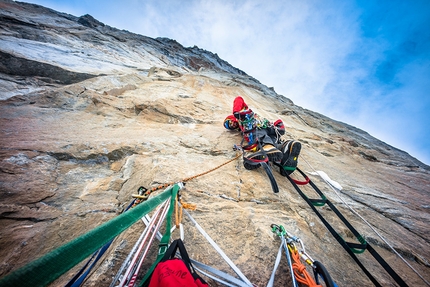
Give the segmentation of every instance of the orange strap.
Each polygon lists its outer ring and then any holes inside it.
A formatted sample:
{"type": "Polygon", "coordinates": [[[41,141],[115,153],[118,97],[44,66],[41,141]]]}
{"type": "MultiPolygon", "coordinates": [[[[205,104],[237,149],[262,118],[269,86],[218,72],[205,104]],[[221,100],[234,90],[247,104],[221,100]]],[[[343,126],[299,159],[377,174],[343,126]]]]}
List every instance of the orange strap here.
{"type": "Polygon", "coordinates": [[[176,197],[175,202],[175,222],[176,228],[179,228],[179,224],[180,224],[182,220],[183,208],[191,210],[195,210],[196,208],[196,204],[186,203],[181,200],[180,201],[181,205],[179,209],[178,206],[178,200],[176,197]]]}

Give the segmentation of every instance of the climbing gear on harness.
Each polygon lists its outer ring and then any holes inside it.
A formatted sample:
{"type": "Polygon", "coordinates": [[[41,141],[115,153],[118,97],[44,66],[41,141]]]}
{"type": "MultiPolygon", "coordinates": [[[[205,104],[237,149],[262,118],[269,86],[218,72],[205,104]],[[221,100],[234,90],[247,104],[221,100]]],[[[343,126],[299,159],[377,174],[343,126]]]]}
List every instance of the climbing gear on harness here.
{"type": "Polygon", "coordinates": [[[262,147],[256,136],[256,123],[253,111],[249,109],[244,111],[236,112],[234,116],[238,118],[240,128],[241,128],[243,134],[243,138],[241,143],[241,147],[243,151],[243,161],[244,167],[248,170],[253,170],[258,168],[261,166],[263,167],[269,178],[271,183],[272,189],[275,193],[279,193],[279,189],[270,167],[267,164],[270,158],[279,160],[282,154],[272,145],[268,145],[262,147]],[[243,145],[246,140],[247,144],[243,145]]]}
{"type": "Polygon", "coordinates": [[[272,273],[271,277],[267,286],[273,286],[274,276],[280,260],[279,254],[283,247],[284,247],[287,257],[293,282],[293,286],[297,286],[297,282],[312,287],[319,286],[319,276],[323,279],[326,287],[332,287],[336,286],[322,263],[313,260],[307,253],[301,239],[288,233],[282,225],[271,224],[271,228],[273,233],[280,237],[282,242],[278,254],[274,269],[272,273]],[[309,266],[311,266],[314,272],[315,282],[310,276],[305,267],[300,261],[301,257],[309,266]]]}
{"type": "Polygon", "coordinates": [[[239,126],[242,132],[243,139],[241,145],[243,149],[248,150],[252,150],[256,148],[258,144],[256,134],[256,120],[255,120],[253,111],[250,109],[248,110],[247,110],[235,113],[234,116],[238,118],[238,120],[239,126]],[[242,144],[246,141],[246,145],[242,144]]]}
{"type": "Polygon", "coordinates": [[[256,124],[259,129],[264,129],[268,128],[271,124],[269,120],[265,118],[262,118],[262,119],[257,115],[256,114],[254,115],[256,119],[256,124]]]}
{"type": "Polygon", "coordinates": [[[320,197],[320,199],[310,199],[304,194],[293,179],[289,175],[285,175],[299,194],[308,204],[330,232],[357,264],[372,282],[376,286],[381,286],[377,280],[373,276],[358,259],[355,254],[362,253],[367,250],[396,282],[401,286],[408,286],[403,280],[373,248],[346,219],[340,212],[327,198],[311,180],[307,176],[304,172],[297,168],[297,171],[301,174],[320,197]],[[352,233],[360,243],[353,243],[347,242],[341,237],[316,208],[318,206],[322,206],[327,204],[330,208],[352,233]]]}

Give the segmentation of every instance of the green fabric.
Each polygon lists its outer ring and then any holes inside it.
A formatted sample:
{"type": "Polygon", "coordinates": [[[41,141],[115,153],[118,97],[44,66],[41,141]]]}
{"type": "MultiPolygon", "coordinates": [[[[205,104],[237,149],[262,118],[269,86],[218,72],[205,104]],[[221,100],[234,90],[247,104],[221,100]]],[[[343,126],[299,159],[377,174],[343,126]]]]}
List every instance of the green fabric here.
{"type": "Polygon", "coordinates": [[[362,235],[358,235],[360,236],[356,237],[361,244],[363,244],[363,248],[351,248],[350,246],[351,251],[356,254],[360,254],[365,252],[367,249],[367,242],[363,236],[362,235]]]}
{"type": "Polygon", "coordinates": [[[177,183],[173,188],[171,187],[160,194],[140,204],[126,212],[95,228],[87,233],[52,251],[40,258],[34,261],[6,276],[0,280],[0,286],[4,287],[11,286],[19,286],[23,287],[28,286],[45,286],[52,282],[114,238],[121,233],[172,195],[172,190],[179,190],[177,183]]]}
{"type": "Polygon", "coordinates": [[[293,171],[296,170],[296,167],[292,167],[284,166],[283,167],[282,166],[283,170],[289,171],[293,171]]]}
{"type": "Polygon", "coordinates": [[[350,248],[353,253],[358,254],[364,253],[367,249],[365,248],[362,249],[350,248]]]}
{"type": "Polygon", "coordinates": [[[156,266],[160,261],[163,257],[168,247],[171,235],[171,220],[174,209],[176,203],[175,201],[179,190],[179,186],[177,184],[173,187],[171,200],[170,204],[169,209],[166,216],[166,229],[164,234],[160,241],[159,246],[159,252],[157,257],[155,261],[148,270],[141,282],[139,286],[143,286],[148,279],[149,279],[153,272],[156,266]]]}

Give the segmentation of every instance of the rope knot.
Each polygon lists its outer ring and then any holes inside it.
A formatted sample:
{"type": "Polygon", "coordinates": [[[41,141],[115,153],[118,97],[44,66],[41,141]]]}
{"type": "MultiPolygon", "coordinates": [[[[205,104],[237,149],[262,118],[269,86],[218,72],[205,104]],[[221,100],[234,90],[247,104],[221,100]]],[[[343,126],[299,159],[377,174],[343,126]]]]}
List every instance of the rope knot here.
{"type": "Polygon", "coordinates": [[[306,266],[302,264],[297,264],[295,267],[296,270],[302,274],[308,271],[306,271],[306,266]]]}
{"type": "Polygon", "coordinates": [[[181,200],[180,202],[183,208],[191,210],[194,210],[192,211],[196,210],[197,206],[196,204],[188,203],[186,203],[181,200]]]}

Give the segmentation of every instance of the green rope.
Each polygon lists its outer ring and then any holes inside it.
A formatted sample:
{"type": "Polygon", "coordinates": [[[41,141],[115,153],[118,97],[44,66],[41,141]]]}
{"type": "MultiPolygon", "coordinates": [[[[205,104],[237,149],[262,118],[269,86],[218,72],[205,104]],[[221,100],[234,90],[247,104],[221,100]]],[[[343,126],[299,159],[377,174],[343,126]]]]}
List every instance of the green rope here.
{"type": "Polygon", "coordinates": [[[6,276],[0,280],[0,286],[4,287],[11,286],[32,286],[46,286],[55,280],[110,241],[167,199],[172,196],[172,190],[179,190],[178,184],[174,184],[175,188],[171,187],[158,195],[140,204],[134,208],[116,217],[58,248],[6,276]]]}

